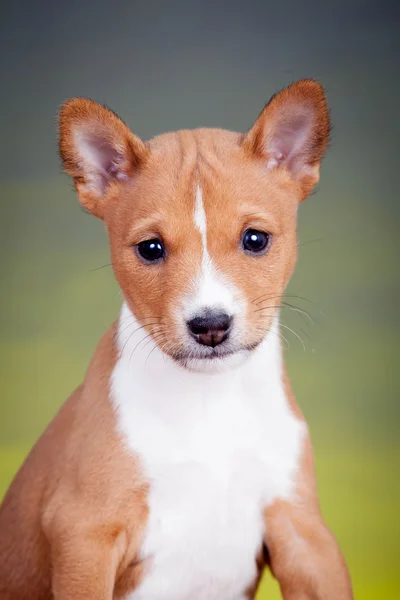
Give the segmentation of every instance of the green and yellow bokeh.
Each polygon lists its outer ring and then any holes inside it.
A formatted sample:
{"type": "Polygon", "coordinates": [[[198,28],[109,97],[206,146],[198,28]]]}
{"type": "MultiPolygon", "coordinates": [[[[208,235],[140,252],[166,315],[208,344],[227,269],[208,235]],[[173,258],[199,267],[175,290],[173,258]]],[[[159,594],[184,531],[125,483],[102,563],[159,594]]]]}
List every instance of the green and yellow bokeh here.
{"type": "MultiPolygon", "coordinates": [[[[396,79],[395,38],[390,3],[314,3],[310,19],[294,1],[281,9],[264,2],[232,3],[228,12],[212,4],[175,2],[172,13],[163,3],[121,3],[121,11],[107,10],[107,2],[97,2],[95,12],[75,1],[37,15],[32,5],[24,12],[11,5],[3,38],[11,51],[1,68],[7,83],[1,101],[2,160],[0,164],[0,278],[0,498],[28,451],[70,392],[79,384],[100,336],[116,316],[122,301],[112,273],[103,224],[81,211],[68,179],[60,174],[56,154],[56,111],[63,99],[75,95],[88,95],[113,107],[140,136],[148,137],[167,129],[208,125],[245,130],[273,92],[297,78],[314,75],[326,84],[334,126],[333,140],[317,192],[299,208],[299,264],[289,286],[290,302],[311,316],[284,309],[282,320],[301,337],[305,347],[288,329],[281,330],[288,341],[286,358],[295,394],[309,422],[314,443],[321,504],[326,521],[337,536],[350,567],[357,600],[398,600],[400,596],[400,522],[398,340],[398,316],[395,301],[399,280],[397,264],[399,213],[395,182],[400,82],[396,79]]],[[[268,574],[259,593],[259,600],[276,600],[281,596],[268,574]]]]}

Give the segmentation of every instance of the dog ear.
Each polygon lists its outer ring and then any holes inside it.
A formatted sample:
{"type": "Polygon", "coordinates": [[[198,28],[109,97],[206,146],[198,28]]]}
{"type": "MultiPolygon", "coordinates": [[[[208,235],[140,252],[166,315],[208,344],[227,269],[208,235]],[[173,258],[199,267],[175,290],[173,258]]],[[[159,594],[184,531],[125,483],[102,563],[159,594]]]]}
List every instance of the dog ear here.
{"type": "Polygon", "coordinates": [[[144,163],[148,155],[148,150],[145,144],[133,134],[121,119],[109,109],[91,100],[84,98],[73,98],[62,105],[59,115],[59,149],[64,169],[73,179],[81,204],[91,213],[101,218],[103,214],[104,202],[118,182],[127,182],[133,178],[137,169],[144,163]]]}
{"type": "Polygon", "coordinates": [[[288,170],[292,178],[300,184],[302,200],[308,196],[319,180],[319,169],[321,160],[327,148],[330,131],[330,122],[328,109],[323,87],[317,81],[306,79],[295,83],[273,96],[263,110],[252,128],[244,138],[243,144],[252,155],[264,160],[268,169],[276,169],[283,168],[288,170]]]}

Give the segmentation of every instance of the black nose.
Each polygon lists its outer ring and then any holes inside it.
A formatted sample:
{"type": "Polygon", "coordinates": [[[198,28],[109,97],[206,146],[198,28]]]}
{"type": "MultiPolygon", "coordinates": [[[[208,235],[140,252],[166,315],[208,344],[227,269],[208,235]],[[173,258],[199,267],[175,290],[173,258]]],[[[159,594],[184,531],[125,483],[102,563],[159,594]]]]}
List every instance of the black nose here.
{"type": "Polygon", "coordinates": [[[224,313],[208,313],[207,315],[196,317],[187,322],[188,327],[192,335],[198,343],[214,347],[223,342],[228,337],[230,326],[233,318],[224,313]]]}

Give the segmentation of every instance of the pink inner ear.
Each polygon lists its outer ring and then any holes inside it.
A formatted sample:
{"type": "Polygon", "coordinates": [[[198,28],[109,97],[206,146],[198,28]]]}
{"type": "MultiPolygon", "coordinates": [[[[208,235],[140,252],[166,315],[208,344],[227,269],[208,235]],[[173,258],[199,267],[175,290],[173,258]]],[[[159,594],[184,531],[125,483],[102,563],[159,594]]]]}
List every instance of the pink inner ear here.
{"type": "Polygon", "coordinates": [[[312,112],[307,110],[302,109],[291,114],[282,114],[267,142],[267,153],[269,157],[268,166],[273,167],[285,163],[290,168],[295,168],[295,162],[307,147],[312,131],[312,112]]]}
{"type": "Polygon", "coordinates": [[[77,131],[75,137],[77,150],[81,159],[83,170],[86,174],[87,181],[93,189],[97,189],[99,193],[103,193],[109,181],[113,179],[120,180],[125,180],[129,178],[124,170],[127,158],[122,151],[112,140],[108,139],[106,135],[102,136],[97,133],[85,131],[77,131]]]}
{"type": "Polygon", "coordinates": [[[80,146],[80,152],[84,160],[93,169],[106,178],[114,178],[119,179],[126,178],[126,174],[122,172],[121,168],[124,160],[124,156],[111,141],[107,140],[96,134],[87,134],[81,137],[80,146]]]}

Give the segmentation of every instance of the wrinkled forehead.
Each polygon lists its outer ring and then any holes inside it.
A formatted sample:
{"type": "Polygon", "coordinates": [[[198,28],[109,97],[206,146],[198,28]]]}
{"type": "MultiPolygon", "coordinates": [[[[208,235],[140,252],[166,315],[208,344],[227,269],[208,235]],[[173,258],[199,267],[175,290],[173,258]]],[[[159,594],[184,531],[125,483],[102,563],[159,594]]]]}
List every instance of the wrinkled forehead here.
{"type": "Polygon", "coordinates": [[[252,215],[264,214],[273,224],[276,229],[282,227],[288,214],[287,203],[297,206],[297,200],[293,192],[289,178],[282,174],[269,173],[264,165],[247,156],[240,144],[241,135],[221,130],[203,129],[165,134],[149,142],[151,158],[143,171],[138,177],[127,200],[127,211],[123,217],[127,224],[133,219],[145,220],[151,229],[152,223],[171,229],[177,229],[176,233],[187,231],[187,227],[194,227],[193,215],[196,211],[200,194],[208,227],[220,229],[223,225],[232,225],[252,215]]]}

